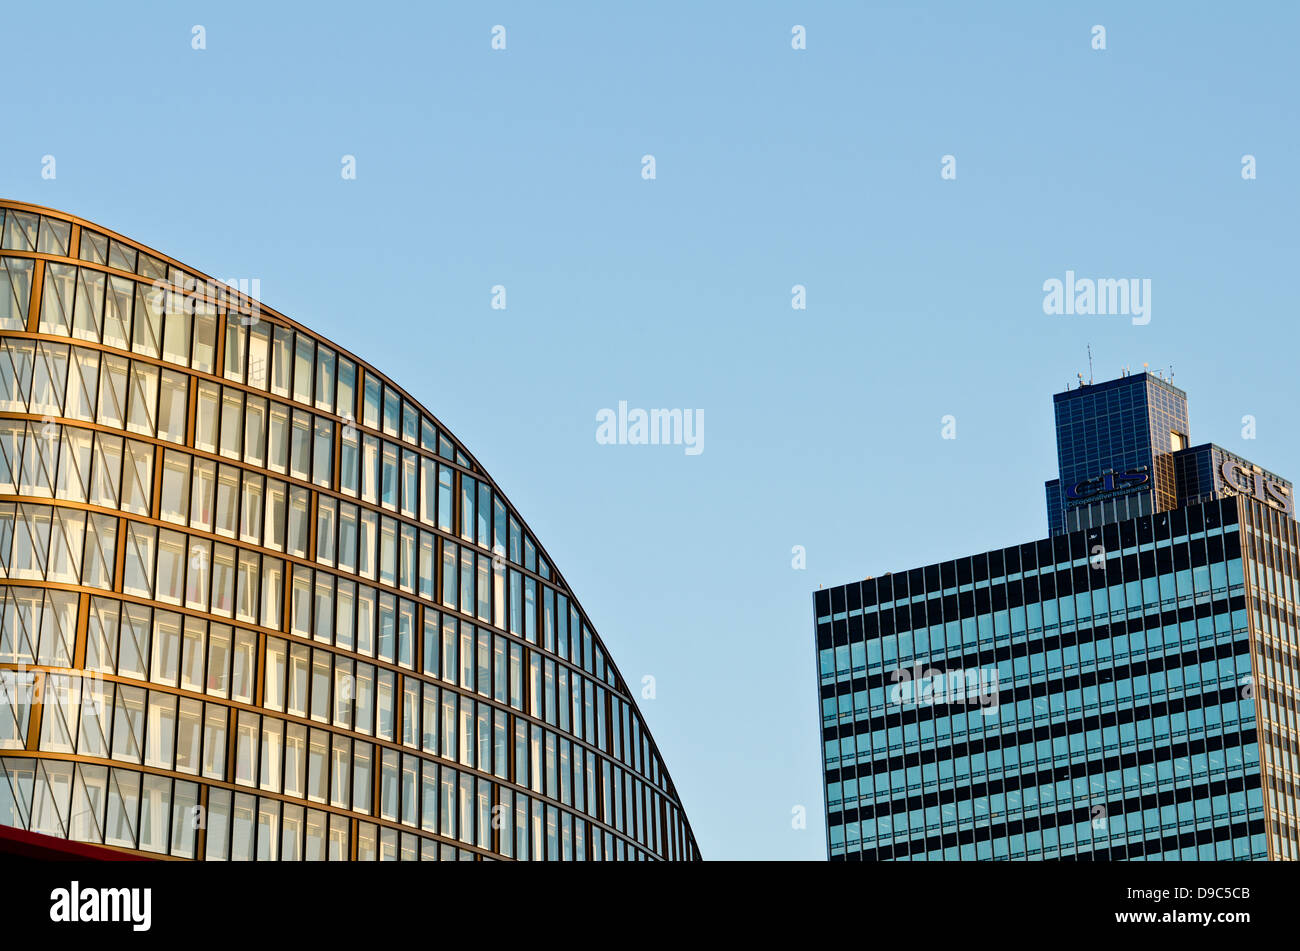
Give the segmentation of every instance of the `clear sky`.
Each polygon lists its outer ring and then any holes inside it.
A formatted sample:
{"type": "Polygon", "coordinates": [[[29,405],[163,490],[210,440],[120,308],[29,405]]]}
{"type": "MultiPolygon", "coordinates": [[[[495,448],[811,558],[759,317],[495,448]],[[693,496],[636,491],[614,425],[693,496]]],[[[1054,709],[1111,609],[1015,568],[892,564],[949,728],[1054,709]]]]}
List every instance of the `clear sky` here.
{"type": "Polygon", "coordinates": [[[630,685],[654,676],[657,698],[641,702],[707,858],[824,858],[812,590],[1046,535],[1042,481],[1055,475],[1051,396],[1086,369],[1091,342],[1098,381],[1129,367],[1172,368],[1191,401],[1192,442],[1215,441],[1289,478],[1300,479],[1296,369],[1300,129],[1294,44],[1300,11],[1293,3],[646,3],[274,4],[222,3],[8,4],[3,17],[4,112],[0,194],[77,213],[218,277],[258,278],[265,302],[347,347],[400,381],[468,445],[521,511],[578,595],[630,685]],[[1151,320],[1043,314],[1044,281],[1077,276],[1151,280],[1151,320]],[[597,413],[619,405],[704,410],[704,448],[598,444],[597,413]],[[791,308],[793,285],[806,286],[806,310],[791,308]],[[1256,417],[1257,439],[1242,439],[1242,416],[1256,417]],[[493,285],[506,287],[506,310],[491,308],[493,285]],[[791,49],[794,25],[806,27],[806,50],[791,49]],[[1255,155],[1257,179],[1242,179],[1244,154],[1255,155]],[[190,48],[195,24],[206,28],[206,50],[190,48]],[[943,416],[954,415],[957,439],[941,439],[943,416]],[[490,48],[496,24],[506,27],[506,50],[490,48]],[[1093,25],[1106,27],[1106,50],[1093,50],[1093,25]],[[356,180],[342,178],[343,156],[356,156],[356,180]],[[805,546],[807,569],[792,569],[793,546],[805,546]],[[791,828],[794,807],[807,808],[807,828],[791,828]],[[943,156],[955,157],[956,179],[941,178],[943,156]],[[655,179],[642,178],[645,154],[655,156],[655,179]]]}

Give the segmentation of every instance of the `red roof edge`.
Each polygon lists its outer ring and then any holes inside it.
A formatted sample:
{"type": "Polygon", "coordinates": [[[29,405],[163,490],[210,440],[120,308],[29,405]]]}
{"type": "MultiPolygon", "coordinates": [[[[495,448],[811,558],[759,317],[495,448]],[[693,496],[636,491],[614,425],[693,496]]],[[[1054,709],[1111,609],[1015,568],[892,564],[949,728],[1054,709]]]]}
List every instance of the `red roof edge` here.
{"type": "Polygon", "coordinates": [[[98,845],[74,841],[6,826],[0,825],[0,856],[26,858],[39,861],[153,861],[147,857],[98,845]]]}

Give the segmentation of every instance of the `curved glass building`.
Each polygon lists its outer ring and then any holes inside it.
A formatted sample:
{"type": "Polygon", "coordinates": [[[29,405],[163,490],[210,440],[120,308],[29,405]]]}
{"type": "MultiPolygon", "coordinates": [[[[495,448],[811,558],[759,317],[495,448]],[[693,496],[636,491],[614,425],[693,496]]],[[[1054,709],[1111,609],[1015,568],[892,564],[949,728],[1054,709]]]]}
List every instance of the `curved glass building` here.
{"type": "Polygon", "coordinates": [[[244,294],[121,236],[65,213],[0,200],[0,824],[141,854],[207,860],[698,859],[698,849],[672,782],[626,684],[560,573],[499,488],[459,441],[399,386],[351,354],[244,294]]]}

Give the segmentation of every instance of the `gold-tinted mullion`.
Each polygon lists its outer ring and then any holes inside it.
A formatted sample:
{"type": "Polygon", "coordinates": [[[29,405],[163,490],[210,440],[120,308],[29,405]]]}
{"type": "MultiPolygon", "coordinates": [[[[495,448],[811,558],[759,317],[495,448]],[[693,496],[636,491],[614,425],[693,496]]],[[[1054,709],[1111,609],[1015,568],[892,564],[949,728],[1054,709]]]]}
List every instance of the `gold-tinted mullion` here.
{"type": "Polygon", "coordinates": [[[27,320],[26,331],[30,333],[37,333],[39,326],[39,315],[42,304],[45,262],[42,258],[35,258],[34,264],[27,320]]]}

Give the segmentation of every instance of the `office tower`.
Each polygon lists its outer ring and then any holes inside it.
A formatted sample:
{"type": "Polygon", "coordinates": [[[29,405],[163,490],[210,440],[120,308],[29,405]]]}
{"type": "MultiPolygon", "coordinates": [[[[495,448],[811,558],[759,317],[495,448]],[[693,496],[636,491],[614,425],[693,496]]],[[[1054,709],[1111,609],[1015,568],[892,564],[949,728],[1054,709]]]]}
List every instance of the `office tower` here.
{"type": "Polygon", "coordinates": [[[829,855],[832,860],[1038,859],[1295,859],[1300,848],[1296,738],[1300,551],[1292,484],[1215,445],[1189,446],[1186,396],[1158,377],[1140,373],[1055,396],[1060,473],[1048,486],[1049,537],[814,592],[829,855]]]}

